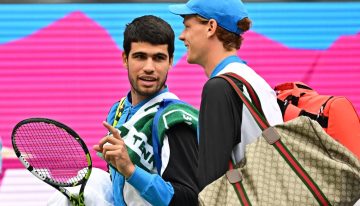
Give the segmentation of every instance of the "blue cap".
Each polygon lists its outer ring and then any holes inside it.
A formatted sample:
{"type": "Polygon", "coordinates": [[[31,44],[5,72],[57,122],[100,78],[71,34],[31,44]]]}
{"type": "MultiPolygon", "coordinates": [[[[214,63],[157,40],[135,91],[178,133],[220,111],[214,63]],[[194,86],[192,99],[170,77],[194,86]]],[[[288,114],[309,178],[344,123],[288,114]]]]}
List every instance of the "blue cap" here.
{"type": "Polygon", "coordinates": [[[218,25],[227,30],[231,32],[239,35],[244,32],[237,26],[237,22],[248,16],[248,14],[241,0],[190,0],[186,4],[182,4],[170,5],[169,8],[170,12],[179,15],[187,15],[196,14],[206,19],[214,19],[217,21],[218,25]]]}

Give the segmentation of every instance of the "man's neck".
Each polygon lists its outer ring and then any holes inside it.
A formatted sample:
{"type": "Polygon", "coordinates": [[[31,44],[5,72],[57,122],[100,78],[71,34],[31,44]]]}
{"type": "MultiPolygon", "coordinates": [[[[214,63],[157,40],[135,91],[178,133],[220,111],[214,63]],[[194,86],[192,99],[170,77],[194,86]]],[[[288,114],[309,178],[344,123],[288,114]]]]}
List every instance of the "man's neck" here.
{"type": "Polygon", "coordinates": [[[226,58],[230,56],[232,56],[237,55],[237,51],[235,49],[231,51],[227,51],[224,49],[222,50],[218,49],[220,50],[214,50],[215,52],[209,52],[208,58],[206,62],[202,66],[204,67],[207,77],[209,78],[212,73],[218,64],[226,58]],[[217,52],[215,51],[219,51],[217,52]]]}
{"type": "Polygon", "coordinates": [[[141,95],[136,94],[135,92],[131,92],[131,102],[132,106],[135,106],[139,103],[147,98],[148,97],[145,97],[141,95]]]}
{"type": "Polygon", "coordinates": [[[131,95],[131,102],[132,106],[136,106],[137,105],[141,102],[145,100],[148,100],[152,98],[157,94],[161,93],[164,89],[166,89],[165,85],[162,89],[150,95],[146,95],[146,96],[138,94],[136,91],[132,90],[130,91],[131,95]]]}

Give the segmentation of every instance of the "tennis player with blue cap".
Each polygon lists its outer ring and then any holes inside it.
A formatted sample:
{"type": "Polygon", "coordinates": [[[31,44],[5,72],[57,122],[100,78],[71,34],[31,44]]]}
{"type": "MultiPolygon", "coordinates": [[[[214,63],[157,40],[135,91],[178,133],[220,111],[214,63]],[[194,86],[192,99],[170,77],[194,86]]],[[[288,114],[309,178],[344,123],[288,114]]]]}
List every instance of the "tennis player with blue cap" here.
{"type": "MultiPolygon", "coordinates": [[[[228,169],[228,165],[230,158],[238,163],[244,158],[245,150],[245,145],[256,141],[262,132],[253,118],[231,87],[224,79],[214,77],[229,72],[235,73],[248,81],[256,92],[259,98],[263,112],[271,125],[283,123],[281,112],[277,102],[275,93],[265,80],[261,77],[242,60],[238,57],[237,52],[243,40],[242,34],[250,29],[251,23],[243,3],[239,0],[191,0],[184,4],[173,5],[169,6],[170,12],[183,17],[183,23],[185,27],[179,37],[184,43],[187,48],[187,63],[201,65],[209,79],[203,87],[199,118],[199,150],[198,169],[197,173],[200,190],[223,175],[228,169]]],[[[240,87],[249,98],[248,93],[240,82],[240,87]]]]}

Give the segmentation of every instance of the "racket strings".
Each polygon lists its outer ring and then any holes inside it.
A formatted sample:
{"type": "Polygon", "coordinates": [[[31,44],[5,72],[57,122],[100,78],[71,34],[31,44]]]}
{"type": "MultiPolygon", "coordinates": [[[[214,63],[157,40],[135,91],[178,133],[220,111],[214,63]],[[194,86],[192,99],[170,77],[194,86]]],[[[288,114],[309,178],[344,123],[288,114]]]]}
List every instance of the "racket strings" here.
{"type": "Polygon", "coordinates": [[[69,184],[75,183],[83,179],[87,172],[88,163],[82,147],[76,139],[65,130],[55,125],[42,122],[31,122],[33,123],[26,124],[18,128],[16,135],[16,141],[18,149],[22,152],[22,157],[40,174],[60,183],[69,184]]]}

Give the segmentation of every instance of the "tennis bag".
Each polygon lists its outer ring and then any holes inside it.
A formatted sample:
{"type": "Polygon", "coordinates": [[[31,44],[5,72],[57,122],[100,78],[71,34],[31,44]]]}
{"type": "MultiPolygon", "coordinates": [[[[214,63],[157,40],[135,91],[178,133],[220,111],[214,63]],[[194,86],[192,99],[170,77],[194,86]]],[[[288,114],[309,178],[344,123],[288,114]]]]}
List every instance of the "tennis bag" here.
{"type": "Polygon", "coordinates": [[[299,116],[307,116],[314,120],[318,121],[318,122],[329,135],[349,149],[360,159],[360,123],[358,115],[351,102],[347,98],[339,96],[320,95],[307,85],[301,82],[291,82],[278,85],[274,89],[277,92],[278,102],[282,110],[284,121],[287,121],[295,118],[299,116]]]}
{"type": "Polygon", "coordinates": [[[360,197],[360,162],[349,150],[329,136],[316,121],[304,116],[298,117],[283,124],[270,126],[264,117],[254,105],[258,105],[259,101],[255,92],[245,80],[233,73],[218,76],[229,82],[251,113],[263,132],[257,141],[246,146],[245,157],[241,162],[236,165],[230,161],[229,171],[221,177],[208,185],[199,193],[199,205],[206,205],[276,205],[353,205],[360,197]],[[245,85],[253,103],[248,100],[236,84],[239,80],[245,85]]]}

